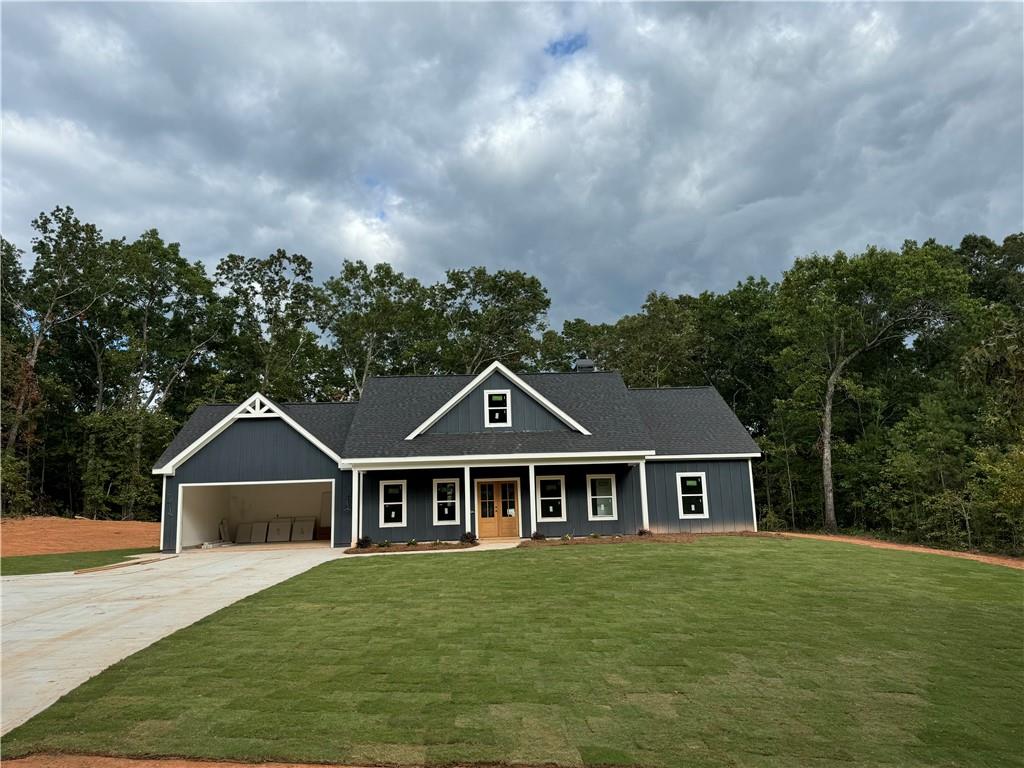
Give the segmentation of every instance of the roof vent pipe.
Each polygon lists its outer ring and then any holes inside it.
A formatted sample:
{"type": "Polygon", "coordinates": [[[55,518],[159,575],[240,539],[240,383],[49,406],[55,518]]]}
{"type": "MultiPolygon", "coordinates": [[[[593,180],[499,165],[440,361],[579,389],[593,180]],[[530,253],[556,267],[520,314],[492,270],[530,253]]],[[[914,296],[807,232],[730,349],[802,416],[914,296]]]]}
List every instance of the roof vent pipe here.
{"type": "Polygon", "coordinates": [[[576,360],[573,370],[579,373],[590,372],[594,372],[596,368],[594,361],[588,358],[584,357],[576,360]]]}

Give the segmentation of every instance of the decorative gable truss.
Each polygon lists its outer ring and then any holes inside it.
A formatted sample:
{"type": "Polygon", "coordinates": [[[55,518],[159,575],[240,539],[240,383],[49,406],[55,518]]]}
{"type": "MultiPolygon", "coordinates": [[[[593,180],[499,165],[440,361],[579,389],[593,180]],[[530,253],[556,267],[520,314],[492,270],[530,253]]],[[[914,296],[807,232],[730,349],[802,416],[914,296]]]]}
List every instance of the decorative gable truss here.
{"type": "Polygon", "coordinates": [[[153,474],[162,475],[174,475],[176,468],[190,458],[238,419],[263,418],[279,418],[337,463],[341,469],[348,466],[337,453],[333,451],[268,398],[257,392],[245,401],[195,441],[170,460],[162,467],[153,470],[153,474]]]}
{"type": "Polygon", "coordinates": [[[494,361],[446,403],[429,417],[407,436],[405,440],[412,440],[427,430],[436,423],[448,412],[480,386],[493,373],[498,372],[515,384],[518,388],[533,399],[554,416],[572,429],[584,435],[592,434],[578,422],[528,384],[499,361],[494,361]]]}
{"type": "Polygon", "coordinates": [[[238,414],[237,418],[248,418],[279,417],[281,414],[278,408],[260,394],[256,393],[242,405],[242,412],[238,414]]]}

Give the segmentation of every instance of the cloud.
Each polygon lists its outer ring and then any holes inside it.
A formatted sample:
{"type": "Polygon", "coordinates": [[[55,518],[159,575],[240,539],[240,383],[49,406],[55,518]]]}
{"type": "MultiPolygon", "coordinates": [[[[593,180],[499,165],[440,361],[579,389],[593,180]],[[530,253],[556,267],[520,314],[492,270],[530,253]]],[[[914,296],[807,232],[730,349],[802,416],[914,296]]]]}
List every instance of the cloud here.
{"type": "Polygon", "coordinates": [[[111,236],[135,236],[151,226],[212,267],[228,251],[260,256],[279,246],[311,257],[321,278],[335,271],[343,257],[387,262],[426,281],[471,264],[537,273],[553,296],[552,321],[578,316],[603,321],[637,309],[647,291],[724,290],[751,272],[775,278],[798,255],[935,237],[952,243],[972,230],[998,238],[1024,227],[1024,84],[1020,67],[1024,10],[1019,4],[685,5],[10,4],[3,9],[3,232],[27,249],[30,220],[41,210],[68,203],[111,236]]]}

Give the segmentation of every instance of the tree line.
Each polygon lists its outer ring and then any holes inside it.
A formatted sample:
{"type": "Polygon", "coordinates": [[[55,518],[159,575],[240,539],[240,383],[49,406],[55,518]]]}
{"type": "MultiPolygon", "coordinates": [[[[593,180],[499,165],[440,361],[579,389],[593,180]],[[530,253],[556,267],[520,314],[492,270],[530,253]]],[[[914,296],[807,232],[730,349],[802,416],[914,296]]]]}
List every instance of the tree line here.
{"type": "Polygon", "coordinates": [[[546,323],[551,300],[539,279],[516,270],[452,269],[438,283],[426,284],[387,265],[345,260],[337,273],[318,284],[308,257],[281,249],[264,257],[228,254],[211,273],[151,229],[134,240],[106,238],[96,226],[80,221],[70,207],[59,207],[34,219],[29,253],[3,238],[0,319],[2,367],[2,501],[4,514],[54,514],[153,520],[159,513],[159,487],[149,469],[182,422],[201,403],[238,401],[258,390],[280,401],[357,399],[372,375],[475,373],[495,358],[520,372],[569,370],[578,356],[591,356],[602,370],[620,370],[628,385],[646,387],[714,385],[765,451],[755,466],[759,523],[770,529],[856,529],[940,545],[1020,552],[1024,546],[1024,232],[997,241],[969,234],[956,246],[907,240],[899,252],[871,247],[861,253],[799,257],[777,282],[749,276],[728,292],[673,296],[653,291],[638,312],[606,324],[573,319],[557,330],[546,323]]]}

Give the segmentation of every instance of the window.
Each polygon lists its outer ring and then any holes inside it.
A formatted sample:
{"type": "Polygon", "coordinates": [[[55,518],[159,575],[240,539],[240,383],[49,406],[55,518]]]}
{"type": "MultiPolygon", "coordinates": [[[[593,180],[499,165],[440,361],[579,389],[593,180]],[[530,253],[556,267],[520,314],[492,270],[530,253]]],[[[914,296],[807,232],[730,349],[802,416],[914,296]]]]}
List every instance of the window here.
{"type": "Polygon", "coordinates": [[[677,473],[677,491],[679,506],[679,518],[684,519],[709,518],[709,513],[706,492],[706,476],[704,472],[693,472],[691,473],[677,473]]]}
{"type": "Polygon", "coordinates": [[[460,521],[459,492],[459,479],[434,479],[433,484],[433,525],[457,525],[460,521]]]}
{"type": "Polygon", "coordinates": [[[511,427],[511,413],[510,390],[484,390],[485,406],[485,427],[511,427]]]}
{"type": "Polygon", "coordinates": [[[406,480],[392,481],[385,480],[380,482],[380,494],[379,524],[381,528],[406,526],[406,480]]]}
{"type": "Polygon", "coordinates": [[[616,484],[614,475],[587,475],[588,495],[588,519],[592,521],[599,520],[617,520],[617,509],[615,496],[616,484]]]}
{"type": "Polygon", "coordinates": [[[537,476],[538,522],[547,522],[566,521],[565,476],[537,476]]]}

